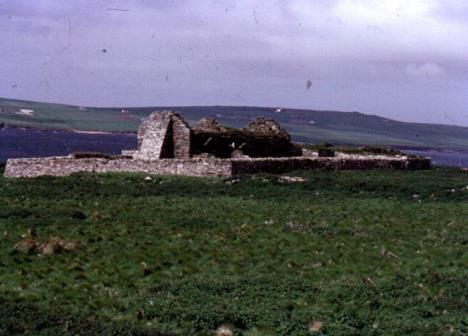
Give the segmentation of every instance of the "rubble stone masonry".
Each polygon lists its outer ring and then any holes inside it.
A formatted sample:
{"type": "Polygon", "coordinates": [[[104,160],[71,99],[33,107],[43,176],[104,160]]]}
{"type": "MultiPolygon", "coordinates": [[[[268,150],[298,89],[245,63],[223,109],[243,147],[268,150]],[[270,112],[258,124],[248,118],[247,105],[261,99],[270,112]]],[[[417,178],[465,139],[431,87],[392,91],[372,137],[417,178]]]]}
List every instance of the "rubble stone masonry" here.
{"type": "Polygon", "coordinates": [[[45,175],[54,176],[65,176],[79,172],[105,173],[120,172],[128,172],[167,175],[210,176],[231,176],[264,172],[269,173],[282,173],[295,170],[325,169],[334,170],[373,169],[379,168],[388,169],[425,169],[430,167],[430,160],[426,158],[412,158],[402,157],[388,158],[376,157],[358,158],[351,156],[329,158],[307,157],[275,158],[251,158],[229,159],[203,158],[179,159],[137,160],[131,158],[117,157],[112,159],[104,158],[84,158],[80,159],[69,156],[64,157],[8,159],[4,175],[8,177],[36,177],[45,175]]]}

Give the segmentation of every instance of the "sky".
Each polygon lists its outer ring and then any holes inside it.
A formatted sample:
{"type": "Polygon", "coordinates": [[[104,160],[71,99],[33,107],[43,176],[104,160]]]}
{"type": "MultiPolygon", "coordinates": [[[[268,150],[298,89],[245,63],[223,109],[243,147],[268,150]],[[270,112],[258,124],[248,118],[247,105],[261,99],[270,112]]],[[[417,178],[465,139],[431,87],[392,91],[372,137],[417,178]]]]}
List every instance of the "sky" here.
{"type": "Polygon", "coordinates": [[[451,124],[468,126],[468,1],[463,0],[159,0],[0,0],[0,97],[95,106],[228,105],[283,107],[361,112],[404,121],[451,124]]]}

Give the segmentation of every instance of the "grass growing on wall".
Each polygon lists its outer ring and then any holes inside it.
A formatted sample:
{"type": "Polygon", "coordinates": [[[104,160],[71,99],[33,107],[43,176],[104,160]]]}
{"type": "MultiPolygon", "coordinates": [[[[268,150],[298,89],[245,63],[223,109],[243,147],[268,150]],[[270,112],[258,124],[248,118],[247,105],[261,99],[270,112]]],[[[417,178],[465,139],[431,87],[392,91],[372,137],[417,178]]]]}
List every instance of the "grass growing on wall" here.
{"type": "Polygon", "coordinates": [[[145,181],[145,175],[117,174],[102,175],[80,174],[65,178],[10,179],[0,178],[0,268],[0,334],[119,334],[208,335],[224,324],[239,335],[306,335],[310,333],[332,335],[378,335],[397,334],[436,335],[445,334],[462,335],[467,332],[466,247],[468,208],[468,178],[465,172],[453,169],[436,169],[431,171],[299,172],[287,175],[308,179],[302,183],[287,183],[272,175],[246,176],[234,181],[212,178],[153,177],[145,181]],[[40,246],[27,253],[14,250],[14,245],[26,239],[45,245],[52,237],[73,243],[73,249],[44,253],[40,246]]]}

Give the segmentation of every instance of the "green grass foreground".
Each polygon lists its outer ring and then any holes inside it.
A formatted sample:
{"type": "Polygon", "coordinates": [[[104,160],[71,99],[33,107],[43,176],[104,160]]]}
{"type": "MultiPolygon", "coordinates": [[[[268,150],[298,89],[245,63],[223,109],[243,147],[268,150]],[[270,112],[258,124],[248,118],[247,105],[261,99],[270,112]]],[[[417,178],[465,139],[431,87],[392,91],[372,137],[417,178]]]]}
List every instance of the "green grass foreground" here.
{"type": "Polygon", "coordinates": [[[236,181],[215,178],[153,177],[148,182],[143,175],[119,174],[100,175],[80,174],[65,178],[10,179],[0,178],[0,334],[57,335],[69,334],[80,335],[211,335],[220,325],[226,325],[237,335],[465,335],[468,327],[467,281],[468,277],[466,247],[468,236],[468,174],[460,170],[436,168],[428,171],[298,172],[287,175],[307,178],[304,183],[284,183],[275,175],[245,176],[236,181]],[[45,242],[52,237],[76,243],[73,249],[44,253],[15,251],[15,245],[25,238],[45,242]]]}

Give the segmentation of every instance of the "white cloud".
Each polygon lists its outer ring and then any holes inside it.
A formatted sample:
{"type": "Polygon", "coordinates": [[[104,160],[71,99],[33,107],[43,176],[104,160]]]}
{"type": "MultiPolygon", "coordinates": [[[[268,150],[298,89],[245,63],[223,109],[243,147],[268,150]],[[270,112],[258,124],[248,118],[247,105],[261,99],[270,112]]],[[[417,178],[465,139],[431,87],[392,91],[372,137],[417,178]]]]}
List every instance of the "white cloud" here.
{"type": "Polygon", "coordinates": [[[444,73],[444,69],[437,64],[432,62],[426,62],[426,63],[418,65],[419,64],[409,64],[406,69],[407,74],[408,74],[412,76],[431,76],[438,75],[444,73]]]}
{"type": "Polygon", "coordinates": [[[348,22],[353,22],[380,25],[391,24],[411,19],[420,19],[429,16],[432,8],[435,6],[435,1],[431,0],[340,0],[334,9],[335,15],[348,22]]]}
{"type": "Polygon", "coordinates": [[[307,42],[307,36],[301,42],[301,46],[310,46],[308,51],[314,55],[321,54],[327,56],[339,57],[343,60],[364,61],[372,60],[391,61],[398,59],[408,62],[420,58],[422,52],[431,54],[432,58],[439,58],[451,57],[459,59],[466,59],[466,45],[468,45],[468,21],[454,20],[452,16],[442,14],[441,8],[445,8],[446,1],[451,3],[457,0],[337,0],[333,2],[328,2],[328,6],[323,6],[314,1],[302,0],[291,0],[290,7],[297,19],[301,21],[309,33],[315,31],[320,32],[324,40],[318,42],[322,48],[317,48],[315,41],[307,42]]]}

